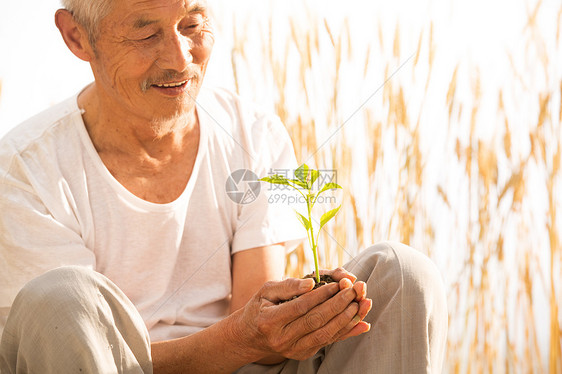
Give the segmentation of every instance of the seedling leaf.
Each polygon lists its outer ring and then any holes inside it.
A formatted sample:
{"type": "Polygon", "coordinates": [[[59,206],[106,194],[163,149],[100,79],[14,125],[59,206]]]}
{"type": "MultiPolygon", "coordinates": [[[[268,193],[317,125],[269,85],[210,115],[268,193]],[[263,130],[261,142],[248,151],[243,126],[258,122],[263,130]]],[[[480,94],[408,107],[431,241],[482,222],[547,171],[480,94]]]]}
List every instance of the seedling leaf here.
{"type": "Polygon", "coordinates": [[[335,216],[341,207],[341,205],[336,208],[329,211],[323,214],[320,221],[320,229],[330,220],[335,216]]]}
{"type": "Polygon", "coordinates": [[[342,187],[336,183],[326,183],[318,193],[319,196],[322,192],[323,192],[329,189],[342,189],[342,187]]]}
{"type": "Polygon", "coordinates": [[[311,228],[311,224],[309,220],[301,214],[295,210],[295,212],[300,221],[307,231],[308,232],[311,228]]]}
{"type": "Polygon", "coordinates": [[[287,185],[289,184],[287,179],[283,176],[278,174],[277,174],[270,176],[261,178],[260,181],[262,181],[274,184],[278,184],[287,185]]]}
{"type": "Polygon", "coordinates": [[[307,190],[309,189],[307,183],[305,182],[303,182],[297,179],[290,179],[287,181],[291,182],[300,187],[307,190]]]}
{"type": "Polygon", "coordinates": [[[313,186],[315,181],[317,180],[320,175],[320,172],[317,170],[311,169],[310,174],[310,187],[312,187],[313,186]]]}
{"type": "Polygon", "coordinates": [[[309,173],[310,169],[309,168],[306,164],[304,164],[300,166],[295,170],[295,177],[302,182],[306,184],[306,188],[308,189],[307,180],[309,173]]]}

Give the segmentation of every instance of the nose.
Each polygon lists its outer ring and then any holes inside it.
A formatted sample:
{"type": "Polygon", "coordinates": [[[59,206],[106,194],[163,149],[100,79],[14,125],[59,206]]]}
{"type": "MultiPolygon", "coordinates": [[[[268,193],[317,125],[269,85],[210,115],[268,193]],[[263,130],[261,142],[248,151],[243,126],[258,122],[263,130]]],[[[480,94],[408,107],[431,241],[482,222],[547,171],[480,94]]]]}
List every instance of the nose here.
{"type": "Polygon", "coordinates": [[[193,57],[191,52],[193,43],[191,39],[176,32],[172,35],[168,36],[162,46],[156,64],[160,68],[164,70],[172,69],[180,72],[184,71],[187,67],[187,66],[193,62],[193,57]]]}

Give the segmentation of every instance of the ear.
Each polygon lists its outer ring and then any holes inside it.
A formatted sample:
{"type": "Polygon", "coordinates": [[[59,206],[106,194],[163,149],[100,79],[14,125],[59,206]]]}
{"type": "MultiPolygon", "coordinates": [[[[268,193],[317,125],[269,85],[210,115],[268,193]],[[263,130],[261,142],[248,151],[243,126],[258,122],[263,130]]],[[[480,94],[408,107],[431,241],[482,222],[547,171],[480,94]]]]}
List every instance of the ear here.
{"type": "Polygon", "coordinates": [[[89,62],[94,58],[94,54],[92,46],[90,44],[86,30],[79,24],[77,22],[69,11],[65,9],[58,9],[55,14],[55,23],[60,32],[65,43],[72,53],[82,60],[89,62]]]}

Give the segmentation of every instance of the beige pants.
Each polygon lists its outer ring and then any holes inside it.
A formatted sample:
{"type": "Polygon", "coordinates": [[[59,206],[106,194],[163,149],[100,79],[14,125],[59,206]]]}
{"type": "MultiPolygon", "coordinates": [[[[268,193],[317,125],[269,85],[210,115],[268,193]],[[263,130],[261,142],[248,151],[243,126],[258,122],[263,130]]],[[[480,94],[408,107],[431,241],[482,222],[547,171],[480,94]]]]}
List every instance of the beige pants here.
{"type": "MultiPolygon", "coordinates": [[[[27,284],[15,300],[3,334],[0,346],[0,370],[1,374],[16,373],[152,373],[148,332],[133,305],[115,285],[102,275],[79,267],[67,267],[51,271],[27,284]]],[[[432,262],[422,254],[404,245],[393,243],[381,243],[362,252],[344,267],[367,283],[368,295],[373,301],[373,307],[366,319],[373,326],[369,333],[325,347],[312,358],[302,361],[288,360],[280,365],[266,366],[251,364],[239,369],[237,374],[260,373],[299,373],[303,374],[318,373],[440,373],[443,362],[447,330],[447,314],[444,288],[438,272],[432,262]]]]}

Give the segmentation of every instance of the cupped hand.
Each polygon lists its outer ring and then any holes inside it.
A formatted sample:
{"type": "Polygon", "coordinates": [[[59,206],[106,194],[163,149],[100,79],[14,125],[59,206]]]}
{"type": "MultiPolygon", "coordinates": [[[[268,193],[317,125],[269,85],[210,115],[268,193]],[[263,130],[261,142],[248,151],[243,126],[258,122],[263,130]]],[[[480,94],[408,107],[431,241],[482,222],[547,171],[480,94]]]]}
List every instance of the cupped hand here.
{"type": "Polygon", "coordinates": [[[355,280],[354,276],[336,268],[332,276],[340,282],[326,285],[311,291],[315,282],[311,279],[298,279],[292,278],[277,282],[267,282],[252,298],[240,312],[241,340],[251,349],[257,350],[260,356],[264,357],[274,354],[293,359],[300,360],[310,357],[324,346],[368,331],[369,325],[361,321],[370,309],[371,301],[365,297],[365,285],[353,285],[351,278],[355,280]],[[285,303],[278,302],[291,299],[294,295],[300,297],[285,303]]]}

